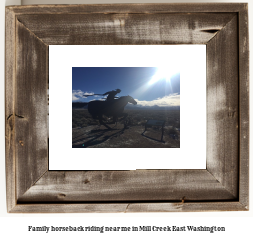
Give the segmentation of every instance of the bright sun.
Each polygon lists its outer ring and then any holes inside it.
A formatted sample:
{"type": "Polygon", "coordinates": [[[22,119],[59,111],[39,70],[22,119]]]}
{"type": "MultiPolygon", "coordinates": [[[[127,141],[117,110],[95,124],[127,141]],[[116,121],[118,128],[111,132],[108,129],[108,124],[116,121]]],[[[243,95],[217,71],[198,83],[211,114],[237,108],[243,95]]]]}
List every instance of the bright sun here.
{"type": "Polygon", "coordinates": [[[171,69],[170,69],[167,67],[158,67],[156,72],[151,79],[148,84],[151,85],[155,83],[160,80],[165,79],[166,81],[170,82],[171,77],[174,75],[179,72],[179,70],[175,68],[171,69]]]}

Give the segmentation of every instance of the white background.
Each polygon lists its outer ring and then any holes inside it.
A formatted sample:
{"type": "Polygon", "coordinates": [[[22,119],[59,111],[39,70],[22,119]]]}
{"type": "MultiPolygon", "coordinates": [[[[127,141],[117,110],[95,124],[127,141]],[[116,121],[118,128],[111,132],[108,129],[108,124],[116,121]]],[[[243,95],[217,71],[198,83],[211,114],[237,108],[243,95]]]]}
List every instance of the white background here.
{"type": "MultiPolygon", "coordinates": [[[[131,46],[127,45],[119,46],[55,46],[49,46],[49,102],[49,136],[50,140],[49,161],[49,170],[124,170],[147,169],[206,169],[206,49],[205,45],[173,45],[131,46]],[[180,70],[180,148],[84,148],[72,148],[72,67],[85,67],[91,67],[178,67],[180,70]],[[198,133],[195,133],[197,128],[198,133]]],[[[85,87],[80,89],[85,91],[85,87]]]]}
{"type": "MultiPolygon", "coordinates": [[[[252,202],[252,177],[251,175],[250,194],[250,206],[251,210],[248,212],[220,212],[188,213],[151,213],[145,214],[138,213],[130,214],[6,214],[6,207],[5,178],[5,154],[4,124],[5,120],[4,111],[4,35],[4,9],[5,5],[20,4],[20,1],[14,0],[8,0],[0,2],[1,18],[1,23],[0,27],[1,36],[0,40],[1,60],[0,68],[1,74],[0,86],[2,91],[0,105],[2,114],[1,119],[1,139],[0,150],[1,154],[0,158],[0,208],[1,234],[4,237],[11,236],[44,237],[45,235],[53,237],[54,233],[49,234],[41,233],[27,233],[27,225],[39,226],[48,225],[46,226],[67,225],[82,225],[84,226],[93,225],[128,226],[134,225],[137,226],[148,224],[164,226],[170,224],[181,226],[188,225],[209,225],[226,226],[226,233],[216,233],[212,234],[204,233],[208,237],[225,237],[229,236],[234,237],[251,237],[253,233],[252,228],[253,213],[252,202]]],[[[37,4],[46,3],[92,3],[121,3],[156,2],[154,1],[129,1],[125,0],[105,1],[100,0],[74,1],[63,1],[59,0],[43,1],[23,1],[23,3],[37,4]]],[[[253,14],[252,1],[236,0],[229,0],[213,1],[209,0],[209,2],[249,2],[249,26],[251,34],[253,24],[251,19],[253,14]]],[[[203,233],[199,232],[197,233],[163,233],[159,235],[162,237],[181,237],[186,234],[189,237],[203,237],[203,233]]],[[[160,0],[159,2],[207,2],[194,0],[188,1],[164,1],[160,0]]],[[[68,237],[75,233],[56,233],[62,237],[68,237]]],[[[111,237],[120,235],[117,233],[108,233],[102,235],[111,237]]],[[[155,233],[138,233],[138,235],[152,236],[153,237],[155,233]]],[[[133,233],[119,233],[123,236],[133,236],[133,233]]],[[[99,233],[89,233],[90,237],[99,236],[99,233]]],[[[76,234],[77,236],[84,237],[84,233],[76,234]]],[[[250,170],[252,175],[252,163],[250,163],[250,170]]],[[[249,89],[252,91],[252,82],[249,89]]],[[[250,39],[250,46],[253,42],[250,39]]],[[[252,52],[249,57],[252,59],[252,52]]],[[[252,33],[249,38],[252,39],[252,33]]],[[[251,63],[251,72],[253,67],[251,63]]],[[[250,143],[252,148],[252,139],[250,143]]],[[[250,101],[252,106],[253,100],[250,101]]],[[[250,130],[252,131],[252,125],[250,130]]]]}

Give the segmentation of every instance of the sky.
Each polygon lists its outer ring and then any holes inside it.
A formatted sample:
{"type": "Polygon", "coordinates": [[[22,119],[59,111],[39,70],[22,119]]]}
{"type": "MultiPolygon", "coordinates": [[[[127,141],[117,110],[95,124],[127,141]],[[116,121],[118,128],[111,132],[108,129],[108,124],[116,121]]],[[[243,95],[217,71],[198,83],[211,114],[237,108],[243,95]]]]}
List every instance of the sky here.
{"type": "Polygon", "coordinates": [[[136,100],[138,105],[145,106],[180,106],[180,71],[175,67],[168,67],[164,68],[160,67],[72,67],[72,102],[88,102],[92,100],[100,100],[106,97],[102,96],[92,96],[86,97],[83,95],[98,94],[102,94],[112,90],[121,89],[121,93],[117,94],[118,97],[123,96],[130,95],[136,100]]]}

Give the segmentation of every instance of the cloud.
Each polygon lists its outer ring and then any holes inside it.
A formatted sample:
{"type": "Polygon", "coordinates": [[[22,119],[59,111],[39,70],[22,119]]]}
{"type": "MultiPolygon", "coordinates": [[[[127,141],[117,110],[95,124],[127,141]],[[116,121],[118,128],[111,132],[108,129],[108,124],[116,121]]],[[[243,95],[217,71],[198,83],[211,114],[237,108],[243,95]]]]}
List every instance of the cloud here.
{"type": "Polygon", "coordinates": [[[100,98],[98,99],[94,99],[90,100],[90,102],[93,101],[104,101],[104,99],[100,98]]]}
{"type": "Polygon", "coordinates": [[[156,105],[160,107],[175,106],[180,106],[180,95],[176,93],[175,94],[171,94],[167,96],[161,97],[163,98],[158,98],[152,101],[141,101],[137,99],[134,99],[137,101],[137,105],[146,106],[154,106],[156,105]]]}
{"type": "Polygon", "coordinates": [[[91,92],[84,92],[81,90],[72,90],[72,101],[75,101],[79,100],[83,98],[88,98],[83,95],[91,95],[95,93],[91,92]]]}

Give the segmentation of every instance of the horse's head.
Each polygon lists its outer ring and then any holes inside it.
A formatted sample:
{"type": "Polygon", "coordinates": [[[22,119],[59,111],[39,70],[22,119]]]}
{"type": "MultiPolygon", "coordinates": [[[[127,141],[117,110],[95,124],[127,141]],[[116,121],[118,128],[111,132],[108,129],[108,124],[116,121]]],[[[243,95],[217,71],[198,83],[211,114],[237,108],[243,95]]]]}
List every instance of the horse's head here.
{"type": "Polygon", "coordinates": [[[136,105],[137,103],[131,96],[127,96],[128,100],[128,102],[133,104],[136,105]]]}

